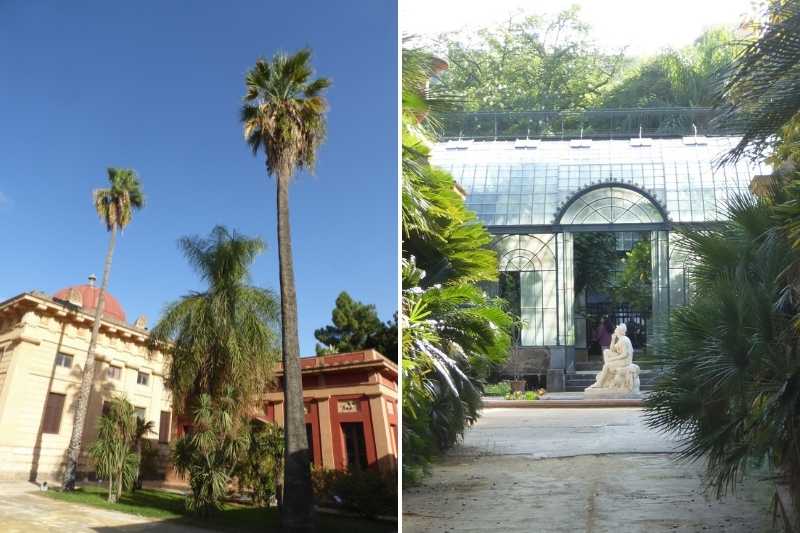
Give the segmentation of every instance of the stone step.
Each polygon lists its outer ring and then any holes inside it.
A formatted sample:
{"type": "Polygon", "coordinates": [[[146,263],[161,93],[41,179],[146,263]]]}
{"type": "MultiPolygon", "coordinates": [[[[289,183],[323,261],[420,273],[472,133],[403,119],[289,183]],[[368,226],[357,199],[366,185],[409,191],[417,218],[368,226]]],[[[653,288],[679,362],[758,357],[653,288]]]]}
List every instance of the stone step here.
{"type": "MultiPolygon", "coordinates": [[[[594,382],[596,379],[597,373],[583,373],[581,374],[566,374],[565,378],[567,382],[579,382],[590,381],[594,382]]],[[[655,372],[648,372],[646,373],[640,373],[640,381],[656,381],[662,374],[655,372]]]]}
{"type": "MultiPolygon", "coordinates": [[[[574,372],[567,373],[568,376],[576,375],[578,376],[593,375],[597,375],[601,369],[596,370],[577,370],[574,372]]],[[[660,371],[658,369],[650,368],[640,368],[640,375],[647,375],[654,374],[652,375],[660,374],[660,371]]]]}
{"type": "MultiPolygon", "coordinates": [[[[590,361],[588,362],[576,362],[575,367],[576,371],[600,371],[603,365],[602,361],[590,361]]],[[[636,360],[634,357],[634,363],[638,365],[642,370],[647,369],[657,369],[661,366],[659,362],[651,360],[636,360]]]]}
{"type": "MultiPolygon", "coordinates": [[[[584,392],[586,387],[570,386],[565,386],[565,392],[584,392]]],[[[649,392],[653,390],[653,386],[649,385],[641,384],[640,389],[641,392],[649,392]]]]}

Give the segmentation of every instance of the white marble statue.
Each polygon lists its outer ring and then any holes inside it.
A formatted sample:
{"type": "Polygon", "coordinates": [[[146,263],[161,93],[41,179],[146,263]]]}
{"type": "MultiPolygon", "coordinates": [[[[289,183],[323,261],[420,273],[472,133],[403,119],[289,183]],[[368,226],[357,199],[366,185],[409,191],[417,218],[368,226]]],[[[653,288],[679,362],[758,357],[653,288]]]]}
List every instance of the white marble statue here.
{"type": "Polygon", "coordinates": [[[624,323],[617,326],[612,337],[610,347],[603,351],[604,364],[601,372],[597,375],[596,382],[585,390],[585,394],[629,394],[636,395],[640,394],[639,366],[633,363],[633,350],[631,341],[626,335],[626,327],[624,323]]]}

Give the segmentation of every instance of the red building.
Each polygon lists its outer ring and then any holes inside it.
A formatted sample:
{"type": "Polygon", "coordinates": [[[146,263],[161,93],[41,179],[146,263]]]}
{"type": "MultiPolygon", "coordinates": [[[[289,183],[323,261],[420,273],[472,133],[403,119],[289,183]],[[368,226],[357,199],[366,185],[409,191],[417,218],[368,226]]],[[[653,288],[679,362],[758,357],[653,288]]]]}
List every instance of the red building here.
{"type": "MultiPolygon", "coordinates": [[[[396,469],[398,452],[397,411],[397,365],[373,349],[356,352],[305,358],[301,359],[306,418],[306,427],[315,467],[331,469],[363,468],[376,466],[382,470],[396,469]]],[[[284,420],[282,378],[282,365],[277,371],[277,388],[266,395],[265,418],[282,425],[284,420]]]]}

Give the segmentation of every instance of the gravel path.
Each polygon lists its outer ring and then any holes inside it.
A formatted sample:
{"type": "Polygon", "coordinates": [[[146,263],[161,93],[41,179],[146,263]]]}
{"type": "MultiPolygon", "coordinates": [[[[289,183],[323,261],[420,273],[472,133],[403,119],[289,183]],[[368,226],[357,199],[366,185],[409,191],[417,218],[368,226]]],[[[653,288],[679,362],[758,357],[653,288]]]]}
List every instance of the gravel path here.
{"type": "Polygon", "coordinates": [[[737,495],[718,501],[704,492],[702,482],[702,464],[677,464],[673,458],[675,443],[642,424],[641,409],[487,409],[476,426],[466,433],[465,442],[434,467],[432,475],[419,487],[405,489],[403,501],[403,532],[449,531],[468,532],[501,531],[562,532],[700,532],[704,531],[757,532],[773,531],[769,515],[770,485],[753,479],[739,487],[737,495]]]}

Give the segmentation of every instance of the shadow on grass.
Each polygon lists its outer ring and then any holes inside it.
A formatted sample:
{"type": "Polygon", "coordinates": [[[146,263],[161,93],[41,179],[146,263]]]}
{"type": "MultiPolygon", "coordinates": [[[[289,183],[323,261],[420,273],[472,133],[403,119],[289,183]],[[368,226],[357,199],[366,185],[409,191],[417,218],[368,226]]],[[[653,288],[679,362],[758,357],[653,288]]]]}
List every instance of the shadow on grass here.
{"type": "MultiPolygon", "coordinates": [[[[159,520],[148,524],[136,524],[117,526],[98,527],[94,528],[97,532],[179,531],[192,527],[222,531],[241,532],[280,531],[280,514],[276,508],[259,508],[235,504],[226,504],[224,509],[213,513],[208,517],[202,519],[187,513],[184,506],[184,497],[180,494],[164,491],[146,489],[123,494],[118,504],[109,504],[106,500],[106,490],[99,486],[86,486],[74,492],[51,491],[39,493],[64,502],[81,504],[151,518],[159,520]]],[[[318,513],[318,531],[336,533],[387,533],[397,531],[396,524],[378,521],[318,513]]]]}

